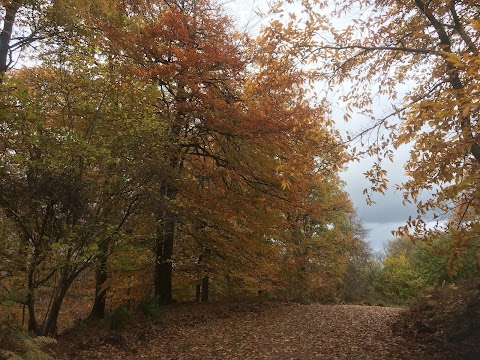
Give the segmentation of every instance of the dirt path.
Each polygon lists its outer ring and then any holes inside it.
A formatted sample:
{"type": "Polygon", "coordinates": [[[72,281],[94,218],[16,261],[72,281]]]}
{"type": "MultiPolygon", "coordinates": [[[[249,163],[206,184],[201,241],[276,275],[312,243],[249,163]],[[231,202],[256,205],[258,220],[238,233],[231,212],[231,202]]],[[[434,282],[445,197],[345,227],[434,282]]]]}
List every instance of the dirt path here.
{"type": "Polygon", "coordinates": [[[436,359],[444,359],[439,354],[435,355],[421,345],[407,340],[393,333],[390,327],[401,310],[392,308],[346,305],[297,305],[255,307],[208,310],[194,308],[185,312],[166,316],[164,323],[145,328],[139,327],[123,332],[120,338],[107,333],[97,344],[85,344],[66,357],[73,359],[204,359],[356,359],[417,359],[421,360],[436,359]]]}

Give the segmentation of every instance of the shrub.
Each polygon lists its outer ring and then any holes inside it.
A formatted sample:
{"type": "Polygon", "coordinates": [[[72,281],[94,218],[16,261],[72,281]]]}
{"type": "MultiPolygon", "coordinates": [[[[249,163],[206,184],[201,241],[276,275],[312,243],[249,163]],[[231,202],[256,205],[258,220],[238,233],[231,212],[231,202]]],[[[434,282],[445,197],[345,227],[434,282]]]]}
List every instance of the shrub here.
{"type": "Polygon", "coordinates": [[[129,310],[124,306],[120,306],[115,310],[112,313],[109,317],[109,321],[110,327],[113,330],[119,330],[123,329],[130,323],[131,319],[131,315],[129,310]]]}
{"type": "Polygon", "coordinates": [[[137,312],[143,315],[144,315],[150,319],[157,319],[161,318],[162,314],[162,310],[158,304],[158,299],[159,298],[155,297],[148,300],[141,302],[137,307],[137,312]]]}
{"type": "Polygon", "coordinates": [[[44,347],[52,344],[56,342],[55,339],[44,337],[32,337],[20,330],[13,327],[4,327],[1,329],[0,340],[0,359],[17,360],[15,359],[30,360],[55,360],[44,351],[44,347]]]}

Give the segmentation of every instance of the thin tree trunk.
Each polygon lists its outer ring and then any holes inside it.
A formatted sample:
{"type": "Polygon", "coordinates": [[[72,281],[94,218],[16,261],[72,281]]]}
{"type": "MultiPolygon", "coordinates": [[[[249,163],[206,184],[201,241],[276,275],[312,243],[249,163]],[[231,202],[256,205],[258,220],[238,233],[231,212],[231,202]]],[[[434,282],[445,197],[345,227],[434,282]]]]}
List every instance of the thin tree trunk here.
{"type": "Polygon", "coordinates": [[[93,320],[94,319],[104,319],[105,315],[106,303],[107,288],[105,286],[108,278],[107,273],[107,262],[108,258],[107,254],[108,248],[107,250],[106,245],[104,249],[100,249],[101,252],[98,258],[98,261],[96,269],[96,279],[95,292],[94,303],[92,309],[88,318],[93,320]]]}
{"type": "Polygon", "coordinates": [[[55,297],[48,312],[48,315],[44,324],[43,325],[41,333],[37,335],[56,337],[57,335],[57,325],[59,313],[65,296],[69,285],[65,285],[59,287],[58,293],[54,295],[55,297]]]}
{"type": "MultiPolygon", "coordinates": [[[[170,206],[169,202],[175,199],[178,191],[175,187],[171,179],[165,179],[160,186],[160,193],[166,202],[161,206],[157,223],[157,230],[155,248],[155,272],[154,279],[155,297],[157,297],[160,305],[166,305],[171,303],[173,299],[172,292],[173,262],[174,234],[176,217],[168,208],[170,206]]],[[[173,152],[170,158],[170,166],[172,173],[180,172],[182,167],[180,157],[179,136],[181,129],[181,125],[173,124],[170,129],[172,138],[173,152]]]]}
{"type": "Polygon", "coordinates": [[[64,299],[67,292],[74,278],[70,274],[70,267],[66,267],[62,269],[61,274],[58,285],[55,289],[53,296],[53,300],[50,307],[47,312],[47,316],[40,333],[37,333],[37,335],[49,336],[54,337],[57,335],[57,325],[59,313],[64,299]]]}
{"type": "Polygon", "coordinates": [[[203,248],[202,254],[199,257],[197,261],[198,270],[199,272],[198,277],[202,276],[201,283],[197,284],[196,291],[196,302],[207,302],[209,295],[209,278],[207,274],[206,276],[206,271],[208,271],[203,263],[206,257],[211,256],[211,248],[203,248]]]}
{"type": "Polygon", "coordinates": [[[201,283],[197,283],[195,288],[196,292],[196,298],[195,296],[196,302],[200,302],[201,300],[201,283]]]}
{"type": "Polygon", "coordinates": [[[172,277],[173,275],[172,262],[174,239],[174,229],[175,225],[174,216],[170,211],[164,211],[161,218],[158,222],[155,255],[155,261],[156,261],[154,282],[155,288],[155,296],[158,298],[159,304],[165,305],[172,302],[172,277]]]}
{"type": "Polygon", "coordinates": [[[201,290],[202,288],[201,295],[201,301],[203,302],[207,302],[209,297],[209,278],[208,276],[204,276],[202,279],[202,283],[201,290]]]}
{"type": "Polygon", "coordinates": [[[27,304],[29,318],[28,323],[28,332],[38,333],[38,323],[36,318],[35,307],[35,294],[34,273],[35,273],[33,268],[35,265],[31,264],[32,268],[29,269],[27,273],[28,285],[28,293],[26,297],[26,306],[27,304]]]}

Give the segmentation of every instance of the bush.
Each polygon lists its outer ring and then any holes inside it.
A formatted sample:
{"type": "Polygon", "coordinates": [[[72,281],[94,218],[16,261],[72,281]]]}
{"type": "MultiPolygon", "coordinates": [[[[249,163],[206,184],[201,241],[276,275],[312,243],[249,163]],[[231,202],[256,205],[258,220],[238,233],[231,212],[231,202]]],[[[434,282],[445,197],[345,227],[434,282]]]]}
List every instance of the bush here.
{"type": "Polygon", "coordinates": [[[149,318],[150,319],[157,319],[161,318],[162,314],[162,310],[158,304],[158,299],[159,298],[155,297],[148,300],[141,302],[137,307],[137,312],[149,318]]]}
{"type": "Polygon", "coordinates": [[[56,342],[54,339],[46,337],[31,337],[22,331],[13,327],[2,327],[0,337],[0,359],[11,360],[21,359],[24,360],[55,360],[44,351],[44,347],[52,344],[56,342]]]}
{"type": "Polygon", "coordinates": [[[461,359],[476,353],[476,360],[480,355],[480,278],[458,284],[438,287],[413,302],[408,311],[397,324],[397,327],[413,337],[418,341],[436,343],[438,347],[442,347],[456,354],[455,358],[461,359]]]}
{"type": "Polygon", "coordinates": [[[1,294],[0,301],[0,360],[6,359],[11,360],[19,359],[52,360],[54,359],[42,350],[45,346],[54,343],[55,339],[44,337],[31,337],[16,326],[18,322],[15,310],[17,308],[15,301],[22,298],[20,293],[11,292],[7,294],[1,294]]]}
{"type": "Polygon", "coordinates": [[[131,319],[131,315],[129,310],[124,306],[120,306],[115,310],[113,312],[109,317],[109,321],[110,327],[113,330],[120,330],[126,328],[126,326],[130,323],[131,319]]]}

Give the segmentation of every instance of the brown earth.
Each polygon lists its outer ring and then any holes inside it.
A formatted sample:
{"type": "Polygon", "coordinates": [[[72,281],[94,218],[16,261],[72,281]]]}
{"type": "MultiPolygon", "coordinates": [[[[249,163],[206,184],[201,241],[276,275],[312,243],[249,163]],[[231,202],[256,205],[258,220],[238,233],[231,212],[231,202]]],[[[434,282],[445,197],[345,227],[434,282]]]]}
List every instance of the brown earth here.
{"type": "Polygon", "coordinates": [[[399,308],[391,308],[374,306],[265,303],[241,305],[219,305],[177,305],[168,308],[157,321],[137,321],[122,330],[112,331],[105,326],[87,327],[63,334],[54,349],[56,358],[61,359],[230,359],[376,359],[421,359],[456,359],[447,355],[444,349],[436,348],[430,343],[425,344],[403,336],[393,328],[403,310],[399,308]]]}

